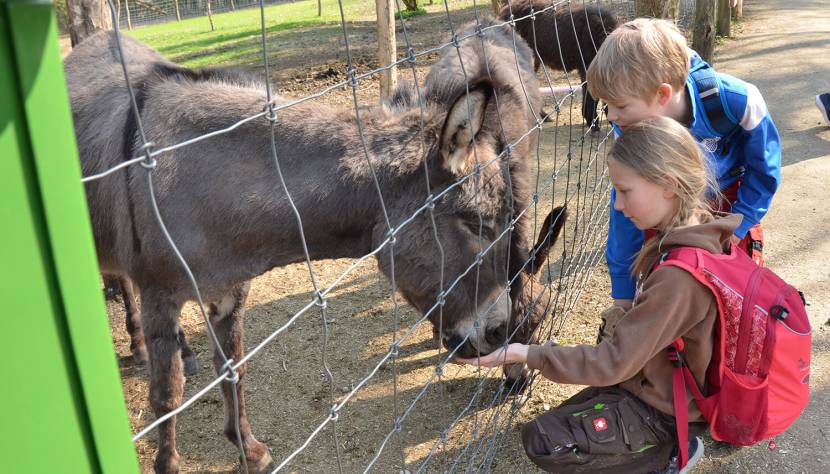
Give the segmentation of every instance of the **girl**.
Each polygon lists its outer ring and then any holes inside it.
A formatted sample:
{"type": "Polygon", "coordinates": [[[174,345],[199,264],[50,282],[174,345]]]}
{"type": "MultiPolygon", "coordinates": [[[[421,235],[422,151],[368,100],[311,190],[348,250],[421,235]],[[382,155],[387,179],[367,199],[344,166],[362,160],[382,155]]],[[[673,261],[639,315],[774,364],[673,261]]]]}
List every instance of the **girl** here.
{"type": "MultiPolygon", "coordinates": [[[[686,343],[686,362],[701,387],[713,352],[717,305],[712,293],[687,272],[672,265],[651,271],[663,253],[677,246],[699,247],[718,254],[729,251],[730,237],[741,222],[739,214],[715,220],[707,204],[707,189],[715,189],[706,167],[705,157],[687,130],[672,119],[657,116],[629,127],[614,143],[608,157],[609,175],[617,194],[615,208],[631,219],[639,229],[655,231],[655,237],[646,242],[631,266],[639,288],[632,308],[614,320],[609,320],[597,345],[561,346],[552,341],[544,345],[513,344],[479,359],[462,359],[458,361],[490,367],[507,363],[526,363],[530,369],[539,369],[544,377],[560,383],[590,385],[586,389],[522,428],[523,447],[532,461],[545,470],[560,472],[606,472],[621,473],[678,472],[672,454],[677,442],[673,412],[672,365],[665,350],[680,336],[686,343]]],[[[690,432],[701,433],[707,427],[693,398],[688,393],[690,432]]],[[[699,438],[691,437],[687,472],[702,455],[703,445],[699,438]]]]}

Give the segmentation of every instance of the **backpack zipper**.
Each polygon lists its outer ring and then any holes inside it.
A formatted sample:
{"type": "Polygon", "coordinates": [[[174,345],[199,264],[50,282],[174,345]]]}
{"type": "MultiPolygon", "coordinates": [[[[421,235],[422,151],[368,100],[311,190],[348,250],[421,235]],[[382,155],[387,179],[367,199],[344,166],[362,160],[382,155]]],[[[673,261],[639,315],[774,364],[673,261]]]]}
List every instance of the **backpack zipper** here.
{"type": "Polygon", "coordinates": [[[759,267],[752,273],[746,294],[744,296],[740,318],[735,364],[734,371],[740,374],[744,374],[746,370],[746,366],[748,359],[747,347],[750,335],[752,320],[753,297],[763,276],[769,270],[763,267],[759,267]]]}

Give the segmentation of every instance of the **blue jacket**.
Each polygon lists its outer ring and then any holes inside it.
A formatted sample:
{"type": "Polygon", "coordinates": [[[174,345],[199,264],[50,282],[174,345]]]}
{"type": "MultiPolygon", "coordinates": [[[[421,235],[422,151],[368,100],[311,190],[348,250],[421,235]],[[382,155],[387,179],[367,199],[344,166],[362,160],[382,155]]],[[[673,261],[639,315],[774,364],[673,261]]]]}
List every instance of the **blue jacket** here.
{"type": "MultiPolygon", "coordinates": [[[[742,179],[732,212],[745,216],[734,234],[742,239],[750,228],[759,222],[767,212],[780,181],[781,171],[781,149],[778,131],[768,113],[766,105],[758,89],[753,85],[726,74],[718,73],[717,77],[722,95],[726,101],[725,114],[731,114],[731,121],[740,125],[725,151],[722,137],[714,131],[707,118],[694,80],[690,76],[686,82],[686,90],[690,95],[692,108],[690,132],[696,138],[708,155],[719,185],[722,190],[742,179]],[[732,171],[742,166],[746,168],[743,175],[729,175],[732,171]]],[[[616,299],[632,299],[635,292],[635,282],[629,270],[635,255],[643,245],[644,234],[621,212],[614,210],[615,192],[612,188],[611,197],[611,211],[606,252],[606,259],[611,279],[612,297],[616,299]]],[[[696,53],[690,50],[692,68],[705,63],[696,53]]],[[[619,135],[619,128],[615,127],[615,132],[619,135]]]]}

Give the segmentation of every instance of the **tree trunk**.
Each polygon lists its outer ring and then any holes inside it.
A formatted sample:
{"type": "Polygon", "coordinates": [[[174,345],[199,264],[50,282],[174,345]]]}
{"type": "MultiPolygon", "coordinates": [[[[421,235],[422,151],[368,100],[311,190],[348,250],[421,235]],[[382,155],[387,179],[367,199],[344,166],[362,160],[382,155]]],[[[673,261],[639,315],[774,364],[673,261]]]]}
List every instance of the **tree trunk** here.
{"type": "Polygon", "coordinates": [[[692,48],[699,53],[702,58],[708,62],[711,62],[714,50],[715,26],[716,0],[697,0],[696,5],[696,12],[693,36],[692,48]]]}
{"type": "Polygon", "coordinates": [[[735,5],[735,18],[742,18],[743,14],[743,0],[737,0],[737,2],[735,5]]]}
{"type": "Polygon", "coordinates": [[[100,30],[107,30],[112,29],[112,14],[106,0],[67,0],[67,11],[71,44],[73,48],[85,39],[100,30]]]}
{"type": "Polygon", "coordinates": [[[234,0],[230,0],[231,10],[234,11],[235,11],[235,7],[234,0]]]}
{"type": "Polygon", "coordinates": [[[322,0],[318,0],[317,3],[317,8],[318,12],[317,15],[319,18],[322,14],[322,3],[321,5],[322,0]]]}
{"type": "Polygon", "coordinates": [[[181,21],[180,11],[179,4],[179,0],[174,0],[176,17],[179,22],[181,21]]]}
{"type": "Polygon", "coordinates": [[[403,0],[407,10],[412,11],[416,11],[418,7],[417,4],[417,0],[403,0]]]}
{"type": "Polygon", "coordinates": [[[731,10],[732,0],[718,0],[717,11],[717,31],[720,36],[730,37],[731,33],[731,10]]]}
{"type": "Polygon", "coordinates": [[[663,18],[672,20],[676,22],[679,18],[680,4],[680,0],[637,0],[636,5],[636,13],[637,17],[663,18]]]}
{"type": "MultiPolygon", "coordinates": [[[[394,10],[394,0],[376,0],[377,31],[378,35],[378,62],[381,67],[394,63],[396,60],[396,40],[394,10]]],[[[393,91],[396,85],[396,68],[394,67],[382,71],[380,78],[380,99],[383,101],[391,97],[393,91]]]]}

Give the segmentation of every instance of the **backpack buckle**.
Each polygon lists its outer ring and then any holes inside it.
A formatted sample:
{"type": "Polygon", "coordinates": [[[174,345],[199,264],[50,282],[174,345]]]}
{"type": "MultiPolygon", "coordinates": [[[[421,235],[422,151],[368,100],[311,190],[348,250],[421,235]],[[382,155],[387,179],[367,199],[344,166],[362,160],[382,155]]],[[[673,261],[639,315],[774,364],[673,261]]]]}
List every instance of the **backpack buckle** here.
{"type": "Polygon", "coordinates": [[[770,310],[770,315],[777,319],[781,321],[785,320],[789,314],[789,311],[781,305],[774,305],[770,310]]]}
{"type": "Polygon", "coordinates": [[[684,355],[673,346],[668,347],[668,353],[669,359],[675,367],[679,368],[684,366],[685,362],[683,356],[684,355]]]}

